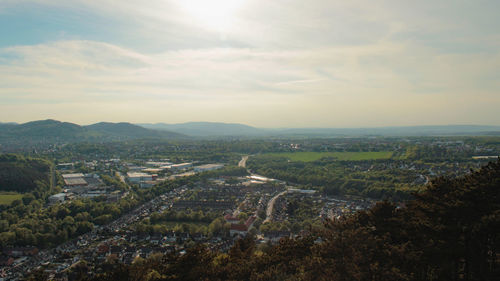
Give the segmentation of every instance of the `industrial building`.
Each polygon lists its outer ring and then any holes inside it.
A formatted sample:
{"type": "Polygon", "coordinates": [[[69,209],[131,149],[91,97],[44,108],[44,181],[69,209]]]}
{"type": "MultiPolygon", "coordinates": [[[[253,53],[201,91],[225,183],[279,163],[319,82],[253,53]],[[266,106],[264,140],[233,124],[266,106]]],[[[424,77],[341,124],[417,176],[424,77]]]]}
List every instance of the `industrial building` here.
{"type": "Polygon", "coordinates": [[[66,198],[66,194],[64,193],[60,193],[53,195],[48,198],[49,203],[52,204],[63,202],[64,202],[66,198]]]}
{"type": "Polygon", "coordinates": [[[63,174],[62,176],[64,180],[65,186],[69,187],[82,186],[87,186],[88,184],[86,180],[84,179],[84,175],[81,173],[74,173],[72,174],[63,174]]]}
{"type": "Polygon", "coordinates": [[[205,164],[207,165],[202,165],[194,167],[194,171],[197,172],[202,172],[214,170],[223,168],[225,166],[221,164],[205,164]]]}
{"type": "Polygon", "coordinates": [[[175,170],[179,170],[189,168],[193,166],[193,164],[191,163],[182,163],[178,164],[174,164],[170,166],[170,169],[175,170]]]}
{"type": "Polygon", "coordinates": [[[150,174],[143,173],[137,172],[128,172],[127,175],[130,182],[135,183],[139,183],[145,181],[151,181],[153,180],[153,176],[150,174]]]}

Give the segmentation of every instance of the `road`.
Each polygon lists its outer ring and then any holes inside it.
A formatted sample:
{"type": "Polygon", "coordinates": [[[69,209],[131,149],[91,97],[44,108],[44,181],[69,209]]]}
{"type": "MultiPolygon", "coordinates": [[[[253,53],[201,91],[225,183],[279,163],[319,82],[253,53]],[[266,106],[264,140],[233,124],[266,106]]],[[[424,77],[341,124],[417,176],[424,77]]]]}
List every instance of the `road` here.
{"type": "Polygon", "coordinates": [[[243,156],[241,160],[239,161],[238,166],[241,167],[246,168],[246,161],[248,160],[249,156],[243,156]]]}
{"type": "Polygon", "coordinates": [[[272,214],[275,202],[279,197],[287,193],[287,190],[284,191],[274,196],[268,203],[266,211],[266,219],[262,222],[264,223],[272,221],[272,214]]]}
{"type": "MultiPolygon", "coordinates": [[[[263,223],[272,221],[272,215],[274,207],[275,201],[281,196],[287,193],[287,190],[284,191],[276,195],[268,202],[266,210],[266,218],[263,223]]],[[[241,160],[239,161],[238,166],[241,167],[246,168],[246,161],[248,160],[249,156],[243,156],[241,160]]],[[[252,173],[251,175],[254,176],[265,178],[265,177],[255,174],[252,173]]]]}
{"type": "Polygon", "coordinates": [[[51,173],[50,186],[50,190],[54,190],[56,185],[56,171],[55,166],[51,166],[50,173],[51,173]]]}

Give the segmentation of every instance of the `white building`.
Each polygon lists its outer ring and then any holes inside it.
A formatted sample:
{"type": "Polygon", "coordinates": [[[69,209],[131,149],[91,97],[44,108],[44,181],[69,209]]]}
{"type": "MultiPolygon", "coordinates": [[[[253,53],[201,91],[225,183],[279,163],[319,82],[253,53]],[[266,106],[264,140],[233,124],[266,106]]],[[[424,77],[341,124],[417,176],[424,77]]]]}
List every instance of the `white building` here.
{"type": "Polygon", "coordinates": [[[207,165],[202,165],[194,167],[194,171],[197,172],[202,172],[214,170],[223,168],[225,166],[221,164],[205,164],[207,165]]]}
{"type": "Polygon", "coordinates": [[[49,202],[53,204],[53,203],[64,202],[66,197],[66,194],[64,193],[60,193],[53,195],[48,198],[49,202]]]}
{"type": "Polygon", "coordinates": [[[191,163],[183,163],[179,164],[175,164],[171,165],[171,169],[174,170],[179,170],[189,168],[193,166],[193,164],[191,163]]]}
{"type": "Polygon", "coordinates": [[[149,161],[145,163],[146,165],[151,166],[158,167],[171,165],[173,163],[169,162],[165,162],[153,161],[149,161]]]}
{"type": "Polygon", "coordinates": [[[135,183],[139,183],[143,181],[152,181],[153,179],[152,175],[144,173],[134,172],[128,172],[127,175],[130,182],[135,183]]]}

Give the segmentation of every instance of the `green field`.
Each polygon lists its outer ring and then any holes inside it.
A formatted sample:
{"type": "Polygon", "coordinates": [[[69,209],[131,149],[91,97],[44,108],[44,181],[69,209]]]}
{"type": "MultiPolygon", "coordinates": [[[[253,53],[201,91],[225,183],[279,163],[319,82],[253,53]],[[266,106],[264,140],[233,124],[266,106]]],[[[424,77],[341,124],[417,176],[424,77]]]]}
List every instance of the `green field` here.
{"type": "Polygon", "coordinates": [[[18,193],[12,192],[0,192],[0,205],[10,205],[13,201],[18,199],[21,200],[23,196],[23,195],[18,193]]]}
{"type": "Polygon", "coordinates": [[[386,151],[382,151],[380,152],[302,152],[280,153],[269,153],[264,155],[269,156],[275,156],[288,158],[292,161],[299,161],[306,162],[315,161],[323,158],[328,157],[334,158],[338,160],[346,160],[353,161],[366,160],[387,159],[391,158],[394,152],[386,151]]]}

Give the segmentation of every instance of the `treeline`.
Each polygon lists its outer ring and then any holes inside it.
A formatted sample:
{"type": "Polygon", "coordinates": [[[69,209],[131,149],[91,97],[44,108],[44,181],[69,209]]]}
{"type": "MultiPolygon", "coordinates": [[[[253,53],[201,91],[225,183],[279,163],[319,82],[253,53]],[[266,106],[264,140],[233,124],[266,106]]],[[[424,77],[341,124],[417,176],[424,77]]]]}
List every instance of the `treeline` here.
{"type": "Polygon", "coordinates": [[[184,211],[179,211],[167,210],[161,213],[153,213],[149,219],[145,219],[133,226],[134,230],[139,233],[146,233],[151,234],[158,233],[165,234],[170,231],[179,232],[187,232],[191,234],[200,233],[207,235],[211,235],[228,231],[229,227],[218,212],[190,211],[192,210],[184,211]]]}
{"type": "Polygon", "coordinates": [[[329,195],[354,195],[379,199],[391,199],[395,201],[406,200],[411,198],[411,194],[419,189],[419,187],[411,184],[417,177],[415,171],[396,169],[372,170],[369,172],[365,172],[369,167],[375,164],[395,164],[394,160],[343,161],[326,158],[310,162],[293,162],[283,157],[260,155],[261,156],[252,157],[247,161],[247,165],[252,171],[265,176],[286,181],[292,184],[301,185],[307,188],[314,188],[322,191],[329,195]],[[360,167],[365,167],[361,171],[360,167]]]}
{"type": "Polygon", "coordinates": [[[112,186],[117,188],[121,190],[127,190],[127,185],[117,177],[116,176],[112,177],[107,175],[102,174],[100,177],[103,182],[108,186],[112,186]]]}
{"type": "Polygon", "coordinates": [[[144,140],[135,140],[137,141],[98,143],[74,143],[59,147],[56,149],[44,150],[43,155],[48,158],[55,159],[61,162],[70,162],[78,160],[90,160],[115,158],[126,159],[162,159],[167,158],[174,163],[185,162],[185,160],[212,163],[217,162],[232,163],[236,164],[241,158],[241,154],[252,154],[256,153],[278,151],[280,148],[278,143],[272,142],[265,140],[194,140],[172,141],[144,140]]]}
{"type": "Polygon", "coordinates": [[[69,202],[49,206],[45,206],[45,201],[41,199],[36,199],[31,193],[27,193],[21,200],[15,200],[0,213],[0,247],[23,246],[34,246],[45,248],[56,246],[91,230],[95,227],[105,225],[127,213],[140,204],[183,184],[185,179],[170,182],[148,189],[139,189],[135,192],[131,190],[129,195],[113,203],[108,203],[104,197],[98,197],[91,199],[74,199],[69,202]]]}
{"type": "Polygon", "coordinates": [[[13,191],[21,193],[30,192],[45,193],[50,186],[51,174],[50,176],[51,168],[51,162],[42,159],[28,158],[19,155],[11,154],[2,154],[0,157],[0,191],[13,191]]]}
{"type": "Polygon", "coordinates": [[[439,178],[432,182],[424,193],[415,195],[415,199],[408,202],[406,207],[399,208],[387,201],[379,203],[369,210],[360,212],[353,216],[327,223],[324,230],[313,232],[298,239],[282,239],[277,246],[267,248],[256,245],[251,237],[239,241],[226,253],[213,252],[202,245],[189,249],[185,255],[157,255],[145,261],[140,260],[129,266],[110,262],[100,265],[107,270],[90,279],[85,272],[75,279],[108,280],[395,280],[497,280],[500,275],[500,199],[500,163],[490,163],[479,171],[457,179],[439,178]]]}
{"type": "Polygon", "coordinates": [[[199,222],[210,223],[216,218],[220,216],[220,214],[216,212],[204,212],[200,210],[199,211],[183,212],[182,211],[178,212],[173,210],[167,210],[161,213],[153,213],[150,218],[150,222],[153,224],[157,224],[163,222],[199,222]]]}
{"type": "Polygon", "coordinates": [[[93,200],[73,200],[69,203],[65,204],[59,204],[47,207],[43,207],[39,200],[35,200],[25,201],[23,197],[23,200],[15,200],[8,209],[0,213],[0,247],[17,246],[36,246],[44,248],[58,245],[68,240],[92,230],[97,225],[104,225],[119,217],[130,210],[138,204],[137,200],[129,198],[125,198],[117,203],[106,203],[105,201],[93,200]]]}

